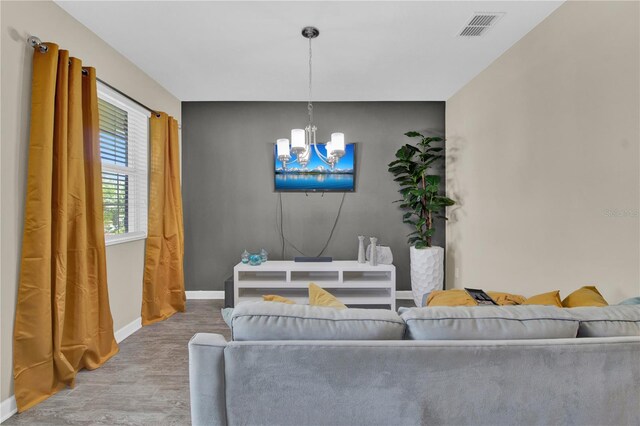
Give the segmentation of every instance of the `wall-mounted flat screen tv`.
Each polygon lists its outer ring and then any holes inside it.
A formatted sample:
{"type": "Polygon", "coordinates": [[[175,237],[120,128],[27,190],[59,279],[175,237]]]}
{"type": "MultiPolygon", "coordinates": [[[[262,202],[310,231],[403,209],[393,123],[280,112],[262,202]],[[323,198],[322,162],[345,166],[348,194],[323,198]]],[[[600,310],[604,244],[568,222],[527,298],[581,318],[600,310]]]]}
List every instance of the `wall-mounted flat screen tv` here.
{"type": "MultiPolygon", "coordinates": [[[[301,167],[294,158],[284,166],[278,158],[275,144],[274,150],[275,192],[355,192],[355,143],[345,144],[345,152],[333,169],[322,161],[312,147],[310,159],[306,167],[301,167]]],[[[318,149],[322,155],[326,155],[326,149],[324,145],[318,144],[318,149]]]]}

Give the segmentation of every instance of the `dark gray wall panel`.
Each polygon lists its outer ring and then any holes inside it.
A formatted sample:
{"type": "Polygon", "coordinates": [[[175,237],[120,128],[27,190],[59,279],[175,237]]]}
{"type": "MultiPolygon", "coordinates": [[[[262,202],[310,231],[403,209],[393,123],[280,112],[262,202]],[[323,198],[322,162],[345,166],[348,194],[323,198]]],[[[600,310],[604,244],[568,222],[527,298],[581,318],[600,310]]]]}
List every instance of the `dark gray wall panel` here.
{"type": "MultiPolygon", "coordinates": [[[[291,127],[304,127],[307,121],[305,102],[184,102],[182,114],[182,163],[185,230],[185,273],[187,290],[222,290],[224,278],[230,275],[243,250],[255,251],[264,246],[272,259],[281,259],[281,244],[276,225],[278,193],[274,192],[273,159],[273,145],[278,137],[289,137],[291,127]]],[[[313,103],[319,142],[328,140],[332,131],[345,132],[346,142],[358,142],[356,156],[357,170],[356,193],[347,193],[342,212],[333,237],[325,253],[337,259],[355,259],[357,255],[357,235],[378,236],[380,244],[391,245],[397,270],[397,289],[410,290],[409,265],[409,251],[405,236],[412,230],[402,222],[402,212],[392,202],[398,198],[398,187],[387,170],[387,163],[393,160],[395,151],[409,140],[403,135],[406,131],[417,130],[440,136],[444,135],[444,102],[363,102],[313,103]]],[[[283,193],[285,236],[302,251],[309,255],[317,255],[329,236],[342,195],[333,193],[317,194],[283,193]]],[[[444,247],[444,227],[440,220],[434,243],[444,247]]],[[[285,260],[299,254],[287,245],[285,260]]]]}

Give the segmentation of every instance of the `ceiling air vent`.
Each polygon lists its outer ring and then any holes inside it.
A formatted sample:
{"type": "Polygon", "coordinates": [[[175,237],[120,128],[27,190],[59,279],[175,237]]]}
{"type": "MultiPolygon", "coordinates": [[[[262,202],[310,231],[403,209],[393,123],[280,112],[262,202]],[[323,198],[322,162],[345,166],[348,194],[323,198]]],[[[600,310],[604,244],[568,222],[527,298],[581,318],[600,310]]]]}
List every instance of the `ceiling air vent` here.
{"type": "Polygon", "coordinates": [[[474,14],[459,34],[462,37],[477,37],[481,36],[487,32],[489,28],[493,27],[496,23],[505,13],[491,12],[479,12],[474,14]]]}

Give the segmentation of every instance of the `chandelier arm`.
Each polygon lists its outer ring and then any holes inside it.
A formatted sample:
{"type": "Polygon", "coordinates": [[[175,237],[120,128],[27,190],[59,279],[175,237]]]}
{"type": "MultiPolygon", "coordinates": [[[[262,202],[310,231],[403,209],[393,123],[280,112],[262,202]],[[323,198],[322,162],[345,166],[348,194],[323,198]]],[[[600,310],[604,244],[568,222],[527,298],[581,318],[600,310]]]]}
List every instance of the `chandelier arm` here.
{"type": "Polygon", "coordinates": [[[329,157],[327,156],[322,155],[319,150],[316,143],[314,141],[313,145],[316,153],[320,160],[324,163],[330,166],[332,164],[327,161],[329,157]]]}

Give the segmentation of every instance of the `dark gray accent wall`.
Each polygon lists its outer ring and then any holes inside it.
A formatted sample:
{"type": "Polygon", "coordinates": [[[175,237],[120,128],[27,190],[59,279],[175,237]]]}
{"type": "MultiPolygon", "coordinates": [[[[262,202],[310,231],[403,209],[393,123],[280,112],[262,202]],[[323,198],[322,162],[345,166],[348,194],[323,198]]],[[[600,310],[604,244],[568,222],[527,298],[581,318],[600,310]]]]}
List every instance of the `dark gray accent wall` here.
{"type": "MultiPolygon", "coordinates": [[[[278,193],[274,192],[273,149],[276,138],[289,138],[291,128],[302,128],[307,124],[306,103],[296,102],[183,102],[182,107],[182,167],[185,234],[185,274],[187,290],[222,290],[224,279],[230,275],[243,250],[256,251],[263,247],[267,249],[272,259],[281,259],[281,241],[277,226],[278,193]]],[[[410,140],[403,134],[411,129],[443,137],[445,125],[445,102],[316,102],[314,106],[314,121],[318,128],[318,141],[327,141],[333,131],[345,132],[346,142],[356,142],[356,192],[347,194],[334,235],[324,254],[339,260],[357,258],[358,235],[377,236],[380,244],[391,246],[397,271],[397,290],[410,290],[409,253],[406,236],[412,229],[402,222],[402,212],[393,201],[399,198],[398,187],[387,170],[387,164],[394,159],[395,150],[410,140]]],[[[336,193],[282,193],[284,236],[307,255],[317,255],[327,241],[343,194],[336,193]]],[[[434,243],[444,247],[444,225],[439,221],[434,243]]],[[[290,259],[299,254],[287,244],[284,259],[290,259]]]]}

